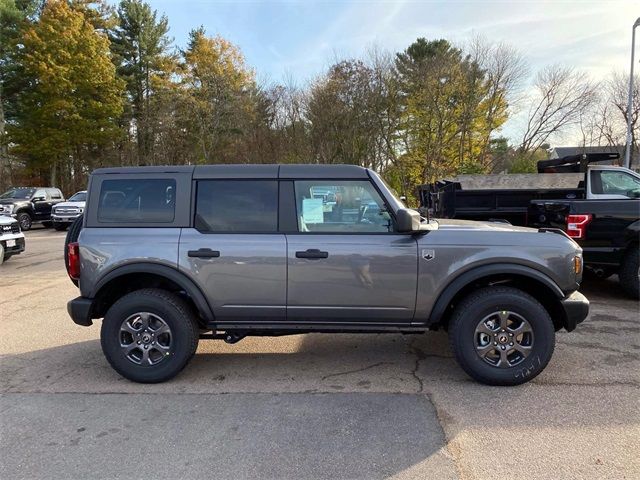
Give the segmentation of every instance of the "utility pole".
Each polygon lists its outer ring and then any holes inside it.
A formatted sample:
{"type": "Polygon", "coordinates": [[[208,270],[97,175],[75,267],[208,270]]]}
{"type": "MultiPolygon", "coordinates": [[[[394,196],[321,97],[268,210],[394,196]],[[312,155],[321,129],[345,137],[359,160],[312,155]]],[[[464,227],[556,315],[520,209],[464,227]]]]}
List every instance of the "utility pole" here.
{"type": "Polygon", "coordinates": [[[632,37],[631,60],[629,83],[629,87],[627,111],[627,127],[626,146],[624,164],[625,168],[630,168],[631,152],[632,147],[631,142],[632,137],[631,133],[632,121],[631,117],[632,113],[633,90],[634,78],[634,67],[635,59],[634,61],[635,47],[635,30],[640,24],[640,16],[633,25],[632,30],[632,37]]]}

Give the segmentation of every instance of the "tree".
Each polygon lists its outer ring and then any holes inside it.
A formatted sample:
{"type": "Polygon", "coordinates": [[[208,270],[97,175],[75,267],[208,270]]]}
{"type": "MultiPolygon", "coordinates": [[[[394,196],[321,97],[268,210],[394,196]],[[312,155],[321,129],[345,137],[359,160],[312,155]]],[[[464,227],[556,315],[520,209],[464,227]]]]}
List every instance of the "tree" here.
{"type": "Polygon", "coordinates": [[[135,133],[137,156],[137,164],[149,164],[154,162],[155,144],[156,140],[154,132],[162,120],[152,113],[161,110],[152,104],[167,90],[171,88],[171,76],[175,71],[175,58],[168,52],[172,41],[168,36],[168,18],[163,15],[158,18],[158,13],[147,4],[139,0],[122,0],[117,9],[118,25],[110,34],[111,47],[115,57],[118,75],[125,80],[128,100],[128,106],[123,122],[123,127],[135,133]]]}
{"type": "Polygon", "coordinates": [[[0,0],[0,189],[4,189],[13,183],[13,170],[9,153],[8,142],[6,127],[7,122],[13,122],[19,110],[17,99],[18,94],[28,80],[25,76],[17,55],[19,41],[23,31],[36,18],[39,13],[41,1],[37,0],[0,0]]]}
{"type": "Polygon", "coordinates": [[[180,69],[183,96],[185,109],[181,117],[181,123],[193,139],[197,150],[196,161],[205,163],[238,162],[244,160],[237,154],[242,150],[241,145],[247,138],[249,127],[255,120],[257,112],[256,105],[259,97],[253,71],[246,66],[243,55],[236,46],[219,36],[211,38],[206,36],[203,28],[191,31],[187,49],[182,53],[183,59],[180,69]]]}
{"type": "Polygon", "coordinates": [[[85,152],[94,146],[103,147],[120,134],[115,121],[122,112],[122,82],[115,77],[115,68],[111,60],[108,40],[105,35],[98,33],[80,11],[72,9],[66,1],[50,1],[46,4],[38,21],[23,33],[20,60],[27,78],[32,79],[19,96],[20,111],[16,123],[9,129],[10,139],[17,144],[15,151],[28,157],[28,165],[32,170],[48,172],[51,185],[68,185],[68,178],[73,175],[78,181],[91,162],[85,152]]]}
{"type": "Polygon", "coordinates": [[[551,138],[579,124],[582,117],[597,100],[597,91],[598,85],[592,82],[583,74],[558,65],[547,67],[538,73],[534,82],[535,92],[532,99],[532,106],[529,111],[527,124],[519,146],[519,151],[525,153],[532,153],[536,151],[551,138]]]}

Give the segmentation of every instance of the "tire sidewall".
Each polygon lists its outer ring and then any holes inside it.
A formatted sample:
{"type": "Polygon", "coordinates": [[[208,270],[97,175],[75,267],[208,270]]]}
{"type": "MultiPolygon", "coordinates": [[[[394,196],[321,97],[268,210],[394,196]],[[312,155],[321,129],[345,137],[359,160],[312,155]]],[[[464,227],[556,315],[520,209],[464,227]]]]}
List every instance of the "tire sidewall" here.
{"type": "Polygon", "coordinates": [[[457,320],[453,338],[454,352],[460,363],[467,372],[475,378],[484,383],[495,385],[516,385],[529,381],[541,372],[549,361],[553,353],[555,342],[555,330],[552,322],[544,307],[532,298],[525,294],[505,293],[500,292],[493,295],[488,295],[473,303],[473,308],[468,308],[462,312],[457,320]],[[532,327],[534,340],[532,352],[521,363],[509,368],[501,368],[490,365],[476,353],[475,330],[480,320],[494,312],[503,310],[511,311],[520,315],[526,319],[532,327]]]}
{"type": "Polygon", "coordinates": [[[19,223],[21,231],[27,231],[31,229],[32,225],[32,220],[31,216],[27,213],[26,212],[22,212],[17,215],[17,219],[19,223]],[[28,219],[28,223],[26,227],[24,226],[23,225],[23,219],[28,219]]]}
{"type": "Polygon", "coordinates": [[[126,378],[140,383],[155,383],[167,380],[179,373],[191,357],[192,351],[192,334],[188,324],[190,320],[184,317],[182,312],[169,302],[165,302],[163,299],[152,295],[138,294],[134,292],[121,299],[112,306],[107,313],[102,323],[101,332],[101,343],[103,351],[109,362],[116,371],[126,378]],[[171,330],[172,340],[168,356],[156,365],[148,366],[137,365],[128,359],[120,346],[119,333],[123,321],[130,316],[139,312],[149,312],[155,314],[165,321],[171,330]]]}

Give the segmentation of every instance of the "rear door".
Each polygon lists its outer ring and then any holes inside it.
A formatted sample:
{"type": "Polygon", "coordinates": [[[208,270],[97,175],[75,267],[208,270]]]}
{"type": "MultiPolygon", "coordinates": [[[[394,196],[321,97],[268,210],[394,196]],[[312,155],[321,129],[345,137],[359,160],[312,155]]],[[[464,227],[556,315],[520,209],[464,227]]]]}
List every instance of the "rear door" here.
{"type": "Polygon", "coordinates": [[[291,321],[346,325],[369,324],[386,325],[409,324],[413,318],[415,307],[417,279],[417,241],[410,235],[395,233],[393,221],[381,196],[369,180],[304,180],[294,180],[297,223],[297,233],[287,233],[288,289],[287,318],[291,321]]]}
{"type": "Polygon", "coordinates": [[[286,236],[278,232],[278,178],[268,179],[198,179],[195,184],[193,228],[182,229],[179,253],[179,268],[193,279],[200,287],[207,297],[218,322],[235,322],[239,325],[264,321],[284,321],[286,312],[286,236]]]}

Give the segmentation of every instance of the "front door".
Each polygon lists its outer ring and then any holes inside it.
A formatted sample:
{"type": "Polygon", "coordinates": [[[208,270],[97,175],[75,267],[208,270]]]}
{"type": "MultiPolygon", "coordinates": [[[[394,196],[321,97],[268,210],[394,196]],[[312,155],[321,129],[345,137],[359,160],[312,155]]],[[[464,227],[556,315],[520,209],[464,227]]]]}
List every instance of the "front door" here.
{"type": "Polygon", "coordinates": [[[179,268],[195,281],[207,297],[218,322],[256,323],[262,321],[284,321],[286,312],[286,235],[278,233],[278,180],[202,180],[197,183],[196,206],[194,228],[183,229],[180,240],[179,259],[179,268]]]}
{"type": "Polygon", "coordinates": [[[35,193],[33,197],[34,213],[34,220],[40,220],[48,218],[50,215],[52,207],[52,203],[50,197],[47,193],[45,189],[38,189],[35,193]]]}
{"type": "Polygon", "coordinates": [[[288,289],[287,298],[287,320],[294,321],[357,326],[364,323],[383,325],[407,324],[412,321],[415,309],[417,276],[417,241],[410,235],[394,233],[394,226],[383,199],[369,181],[354,180],[308,181],[295,181],[296,206],[298,221],[298,233],[287,234],[288,289]]]}

